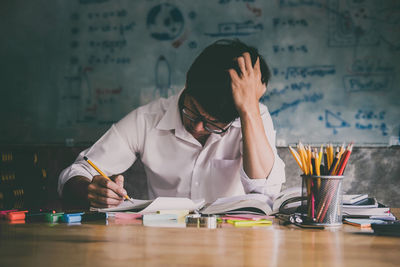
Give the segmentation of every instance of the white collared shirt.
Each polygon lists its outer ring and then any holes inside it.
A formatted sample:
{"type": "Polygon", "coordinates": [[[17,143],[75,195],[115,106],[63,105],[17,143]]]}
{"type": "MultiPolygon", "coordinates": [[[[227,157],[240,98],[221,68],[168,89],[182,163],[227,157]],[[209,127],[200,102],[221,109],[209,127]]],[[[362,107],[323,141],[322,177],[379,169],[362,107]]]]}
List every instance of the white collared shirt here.
{"type": "Polygon", "coordinates": [[[261,115],[268,140],[272,146],[275,157],[274,165],[268,177],[260,179],[250,179],[243,170],[242,159],[242,139],[240,119],[235,120],[227,132],[222,135],[211,134],[203,147],[184,127],[178,106],[178,101],[180,94],[165,99],[161,98],[134,110],[117,123],[113,125],[93,146],[81,152],[73,164],[62,171],[59,178],[58,191],[61,197],[64,184],[71,178],[75,176],[84,176],[90,179],[98,173],[82,158],[86,156],[108,176],[123,173],[134,163],[138,156],[142,159],[147,178],[148,192],[150,198],[165,196],[187,197],[193,199],[204,199],[208,202],[212,202],[220,197],[233,196],[253,192],[263,193],[272,197],[280,192],[281,186],[285,181],[284,164],[277,154],[275,146],[275,132],[271,118],[266,106],[260,103],[261,115]]]}

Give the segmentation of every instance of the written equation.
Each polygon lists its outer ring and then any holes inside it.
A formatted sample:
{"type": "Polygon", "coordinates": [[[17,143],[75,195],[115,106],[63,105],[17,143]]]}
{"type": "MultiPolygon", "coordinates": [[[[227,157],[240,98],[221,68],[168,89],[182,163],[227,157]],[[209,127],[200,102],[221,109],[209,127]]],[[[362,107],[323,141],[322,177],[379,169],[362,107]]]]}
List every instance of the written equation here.
{"type": "Polygon", "coordinates": [[[335,112],[331,110],[325,110],[324,115],[319,116],[319,120],[325,122],[325,127],[333,130],[334,135],[338,134],[339,130],[342,128],[352,128],[356,130],[363,131],[367,131],[371,132],[374,131],[379,132],[381,136],[388,136],[388,127],[386,121],[386,111],[383,110],[378,112],[371,110],[363,110],[359,109],[353,116],[352,123],[344,118],[343,117],[340,111],[335,112]]]}
{"type": "Polygon", "coordinates": [[[125,38],[126,34],[132,34],[135,28],[136,22],[129,17],[127,9],[112,9],[101,12],[94,12],[90,10],[72,13],[70,17],[72,22],[70,47],[71,49],[70,64],[75,65],[83,65],[87,64],[91,65],[100,64],[131,64],[131,59],[126,50],[128,43],[127,39],[125,38]]]}

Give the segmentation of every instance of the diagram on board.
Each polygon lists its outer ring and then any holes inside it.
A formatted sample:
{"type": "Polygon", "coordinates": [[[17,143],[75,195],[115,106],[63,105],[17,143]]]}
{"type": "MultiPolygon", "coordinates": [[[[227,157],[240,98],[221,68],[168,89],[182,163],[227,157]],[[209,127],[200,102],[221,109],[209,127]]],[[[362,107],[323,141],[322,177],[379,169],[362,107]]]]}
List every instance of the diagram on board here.
{"type": "Polygon", "coordinates": [[[319,119],[320,120],[322,121],[325,120],[325,124],[326,128],[330,128],[333,129],[333,134],[337,134],[338,132],[337,128],[338,129],[343,128],[350,127],[351,125],[341,117],[341,113],[339,112],[336,113],[336,114],[329,110],[325,110],[325,117],[320,116],[319,119]]]}

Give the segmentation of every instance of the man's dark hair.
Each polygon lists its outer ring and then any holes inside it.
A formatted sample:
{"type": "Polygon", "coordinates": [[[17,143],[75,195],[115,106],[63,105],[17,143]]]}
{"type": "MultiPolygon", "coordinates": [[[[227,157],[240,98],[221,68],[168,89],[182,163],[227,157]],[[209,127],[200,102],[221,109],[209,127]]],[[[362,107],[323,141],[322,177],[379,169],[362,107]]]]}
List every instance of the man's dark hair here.
{"type": "Polygon", "coordinates": [[[214,117],[221,122],[229,122],[239,117],[239,115],[235,107],[232,94],[231,80],[228,69],[234,68],[241,76],[241,72],[237,63],[237,58],[247,51],[250,54],[253,67],[258,57],[260,58],[260,67],[262,76],[261,81],[267,85],[270,77],[270,71],[265,61],[255,48],[251,47],[236,39],[232,40],[223,39],[217,41],[205,48],[199,56],[195,60],[187,73],[186,86],[185,92],[195,98],[208,114],[214,117]]]}

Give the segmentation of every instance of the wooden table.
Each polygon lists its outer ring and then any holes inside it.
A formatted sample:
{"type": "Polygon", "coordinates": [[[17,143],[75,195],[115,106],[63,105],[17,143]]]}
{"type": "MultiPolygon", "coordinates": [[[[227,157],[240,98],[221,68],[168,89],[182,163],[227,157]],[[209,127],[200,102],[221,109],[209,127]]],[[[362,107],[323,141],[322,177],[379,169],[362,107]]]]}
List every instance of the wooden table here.
{"type": "Polygon", "coordinates": [[[274,266],[400,266],[400,238],[371,235],[372,231],[346,225],[336,228],[321,230],[282,226],[275,223],[271,226],[255,228],[236,228],[227,226],[215,229],[195,228],[169,228],[147,227],[132,222],[109,220],[108,225],[99,223],[90,223],[78,225],[35,223],[27,224],[14,224],[0,223],[0,266],[112,266],[274,266]]]}

